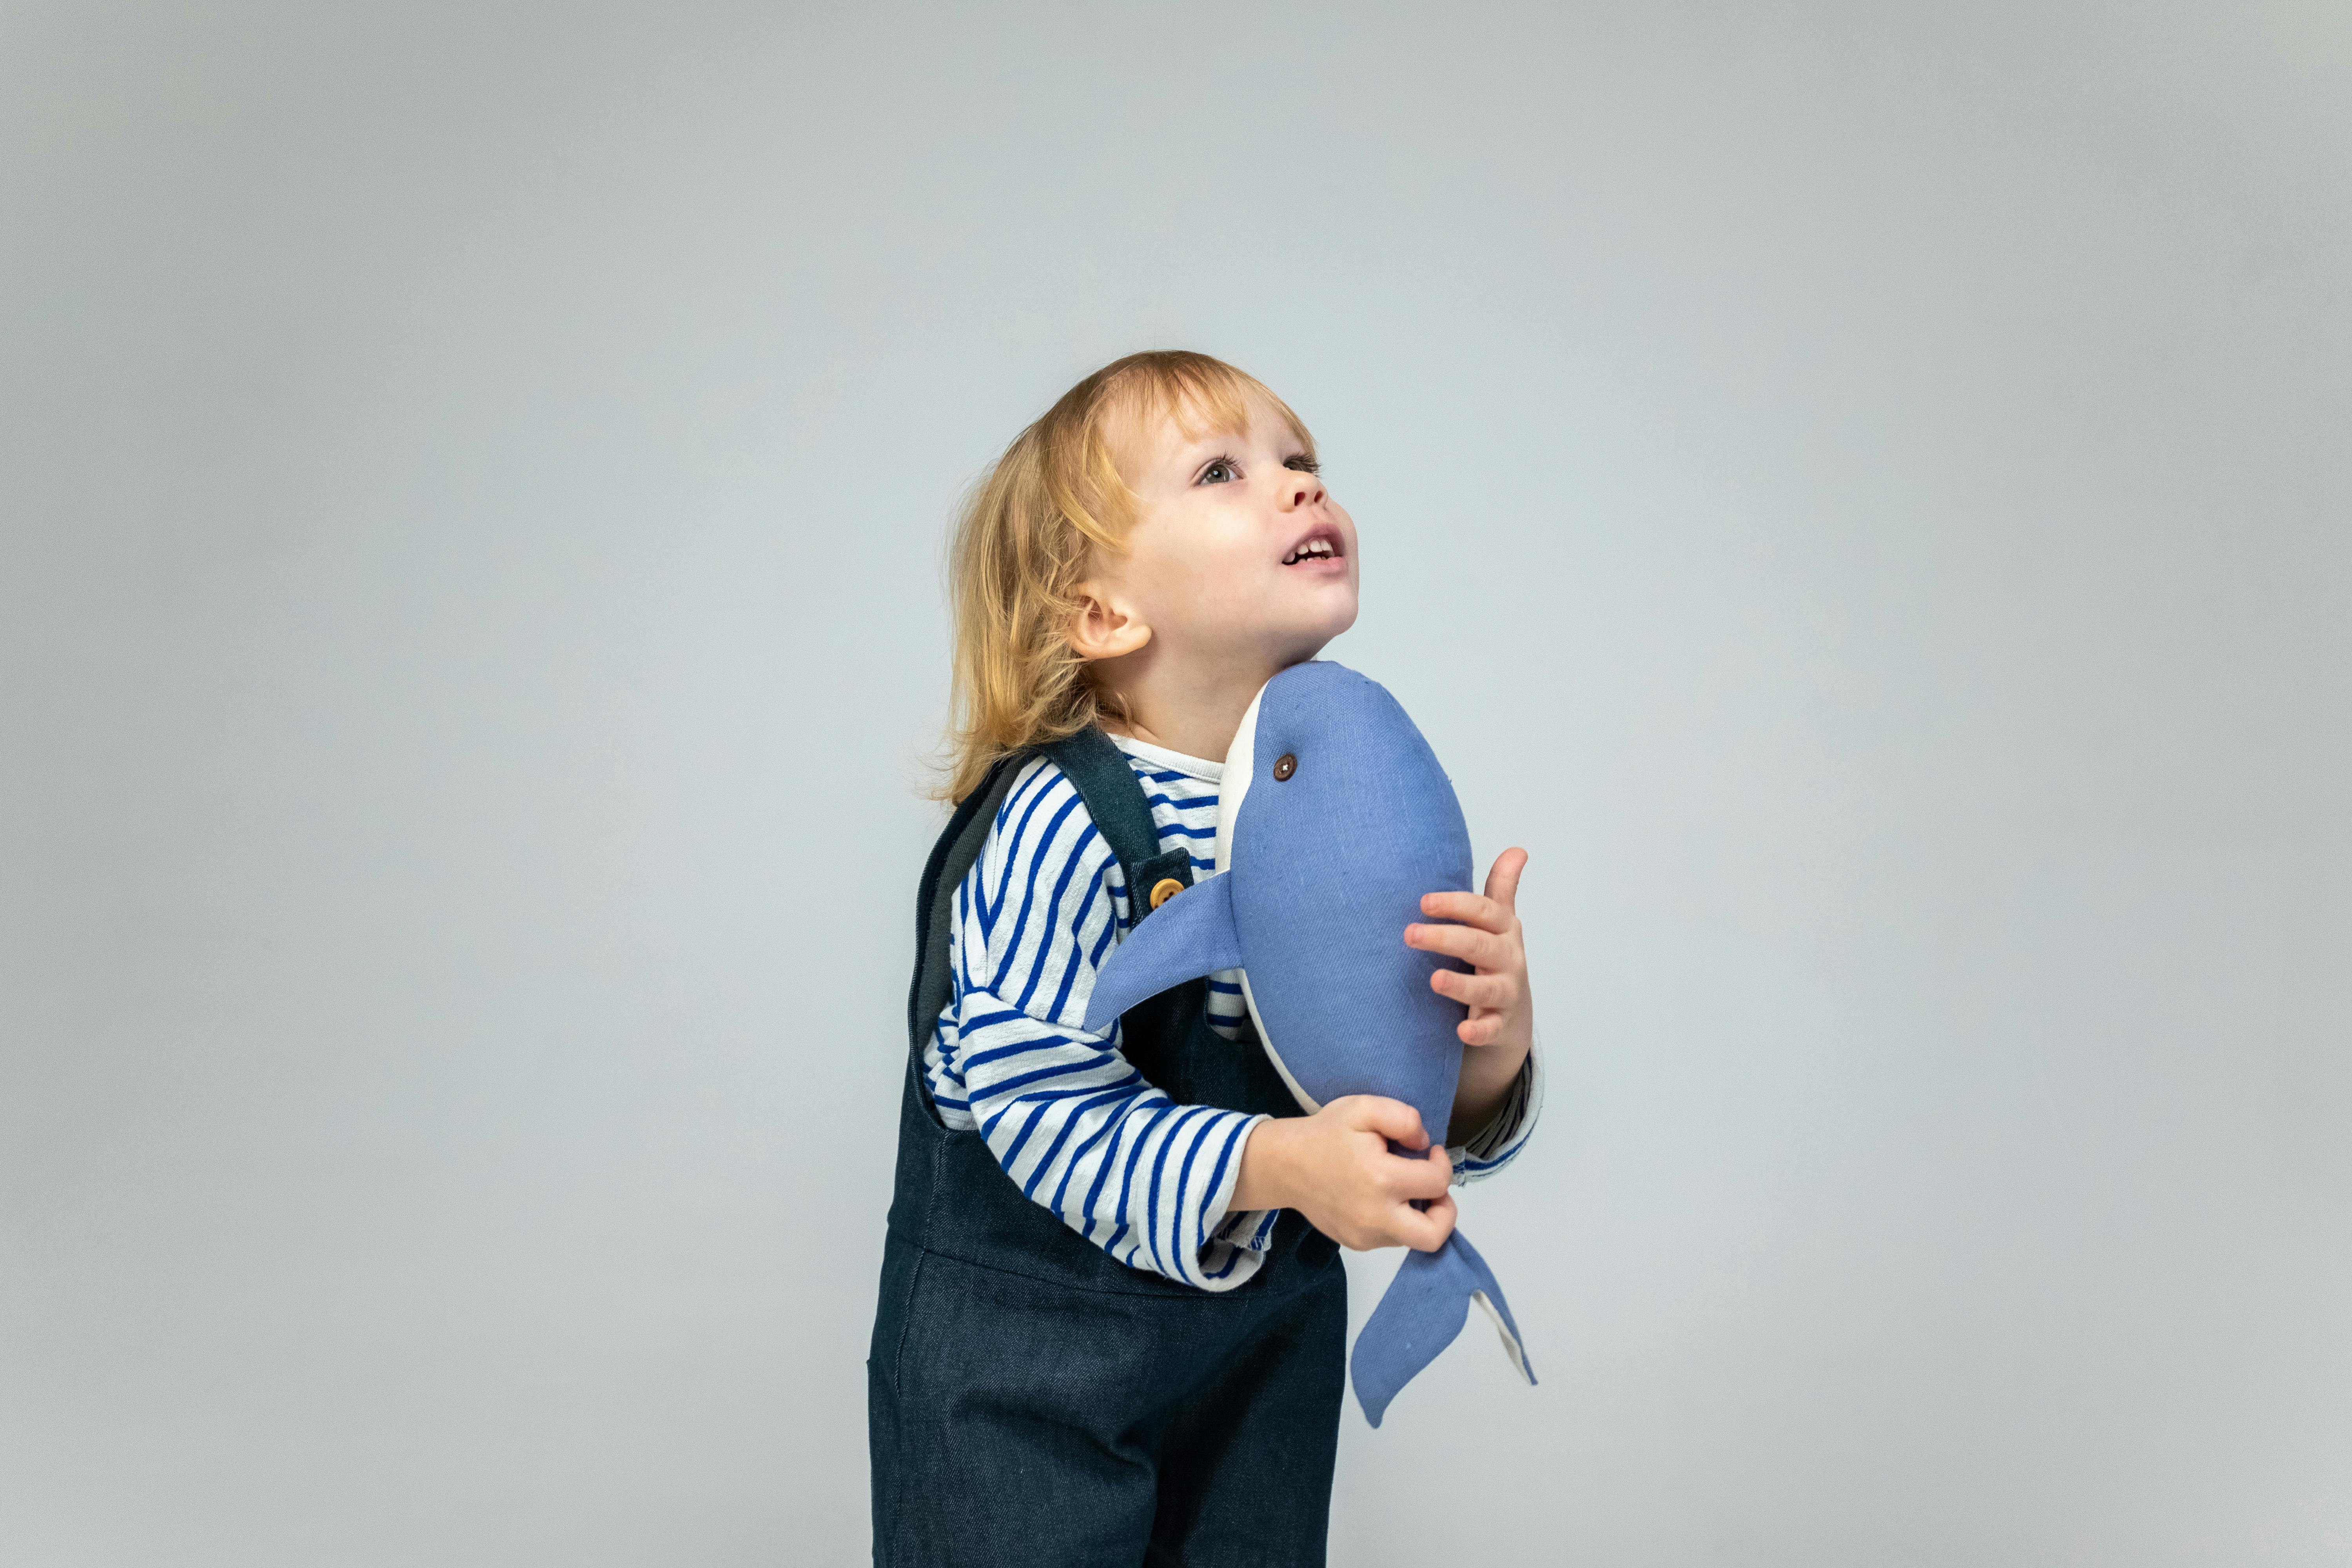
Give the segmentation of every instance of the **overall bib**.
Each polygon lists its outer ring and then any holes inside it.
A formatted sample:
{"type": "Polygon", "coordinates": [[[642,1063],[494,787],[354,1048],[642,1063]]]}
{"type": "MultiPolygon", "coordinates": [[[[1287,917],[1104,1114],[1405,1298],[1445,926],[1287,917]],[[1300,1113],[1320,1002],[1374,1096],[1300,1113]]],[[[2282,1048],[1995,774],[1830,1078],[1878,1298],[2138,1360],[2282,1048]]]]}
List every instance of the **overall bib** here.
{"type": "MultiPolygon", "coordinates": [[[[897,1169],[868,1369],[874,1554],[877,1568],[1198,1564],[1322,1563],[1343,1380],[1347,1296],[1338,1247],[1291,1211],[1281,1214],[1266,1261],[1244,1285],[1215,1294],[1119,1263],[1018,1190],[976,1131],[946,1129],[930,1102],[921,1068],[924,1047],[953,991],[948,945],[955,894],[1027,752],[1005,760],[952,816],[922,877],[897,1169]]],[[[1277,1115],[1299,1110],[1250,1030],[1229,1041],[1205,1024],[1206,982],[1198,979],[1134,1007],[1122,1017],[1122,1051],[1139,1073],[1174,1100],[1277,1115]]],[[[1126,757],[1096,728],[1040,749],[1069,778],[1123,871],[1135,919],[1149,918],[1145,891],[1165,878],[1192,882],[1186,850],[1161,853],[1147,798],[1126,757]]]]}

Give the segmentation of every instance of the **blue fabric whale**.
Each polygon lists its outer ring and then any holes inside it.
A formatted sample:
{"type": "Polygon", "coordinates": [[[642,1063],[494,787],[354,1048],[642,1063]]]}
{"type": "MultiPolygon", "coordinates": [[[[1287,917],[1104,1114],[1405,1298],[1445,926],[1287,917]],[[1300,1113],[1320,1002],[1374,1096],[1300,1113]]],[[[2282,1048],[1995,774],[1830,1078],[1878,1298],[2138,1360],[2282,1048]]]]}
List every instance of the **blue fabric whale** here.
{"type": "MultiPolygon", "coordinates": [[[[1432,972],[1460,962],[1405,946],[1402,936],[1426,892],[1472,889],[1472,851],[1459,804],[1430,746],[1385,688],[1334,662],[1295,665],[1270,680],[1244,715],[1224,765],[1215,858],[1219,872],[1172,897],[1116,947],[1097,977],[1085,1026],[1099,1033],[1128,1008],[1173,985],[1222,969],[1242,969],[1244,998],[1270,1058],[1307,1110],[1349,1093],[1383,1095],[1413,1105],[1433,1139],[1443,1139],[1450,1119],[1464,1048],[1455,1031],[1467,1009],[1430,988],[1432,972]]],[[[1372,1426],[1402,1387],[1459,1334],[1473,1300],[1487,1310],[1517,1371],[1535,1382],[1509,1309],[1490,1270],[1458,1229],[1437,1252],[1410,1251],[1359,1336],[1349,1362],[1355,1393],[1372,1426]]]]}

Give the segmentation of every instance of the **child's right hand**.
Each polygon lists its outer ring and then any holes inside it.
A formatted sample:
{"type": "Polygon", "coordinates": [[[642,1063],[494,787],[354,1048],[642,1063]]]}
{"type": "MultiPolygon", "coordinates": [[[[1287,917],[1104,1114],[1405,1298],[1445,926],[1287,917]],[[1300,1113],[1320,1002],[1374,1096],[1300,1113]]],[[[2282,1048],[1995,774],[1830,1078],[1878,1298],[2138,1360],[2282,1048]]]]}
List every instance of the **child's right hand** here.
{"type": "Polygon", "coordinates": [[[1296,1208],[1318,1230],[1353,1250],[1402,1245],[1430,1252],[1444,1245],[1454,1227],[1457,1212],[1450,1194],[1451,1163],[1442,1144],[1433,1147],[1416,1110],[1400,1100],[1359,1094],[1334,1100],[1309,1116],[1272,1119],[1255,1125],[1244,1145],[1231,1206],[1236,1210],[1296,1208]],[[1391,1142],[1426,1153],[1423,1157],[1401,1156],[1389,1149],[1391,1142]]]}

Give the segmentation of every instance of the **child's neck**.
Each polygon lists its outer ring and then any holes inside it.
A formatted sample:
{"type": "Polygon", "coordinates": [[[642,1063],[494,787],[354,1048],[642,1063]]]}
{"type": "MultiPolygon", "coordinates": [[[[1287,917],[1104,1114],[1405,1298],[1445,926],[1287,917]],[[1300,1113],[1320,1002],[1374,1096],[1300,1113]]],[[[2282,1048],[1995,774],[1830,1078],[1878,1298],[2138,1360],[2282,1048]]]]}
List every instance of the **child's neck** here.
{"type": "Polygon", "coordinates": [[[1101,721],[1105,730],[1185,755],[1223,763],[1249,706],[1268,680],[1288,664],[1266,667],[1252,661],[1211,668],[1175,669],[1165,666],[1132,672],[1132,678],[1110,685],[1129,717],[1122,720],[1106,711],[1101,721]]]}

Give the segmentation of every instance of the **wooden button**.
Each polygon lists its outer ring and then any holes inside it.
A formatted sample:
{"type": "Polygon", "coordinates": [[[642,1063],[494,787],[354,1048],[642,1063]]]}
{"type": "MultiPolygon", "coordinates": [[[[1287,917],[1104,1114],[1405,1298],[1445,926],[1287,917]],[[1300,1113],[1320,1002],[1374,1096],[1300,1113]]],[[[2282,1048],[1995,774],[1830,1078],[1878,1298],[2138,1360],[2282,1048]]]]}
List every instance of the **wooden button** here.
{"type": "Polygon", "coordinates": [[[1156,910],[1185,888],[1183,883],[1172,878],[1160,879],[1151,889],[1149,897],[1150,908],[1156,910]]]}
{"type": "Polygon", "coordinates": [[[1286,781],[1292,776],[1296,770],[1297,763],[1295,755],[1290,753],[1284,753],[1276,762],[1272,770],[1272,775],[1277,781],[1286,781]]]}

